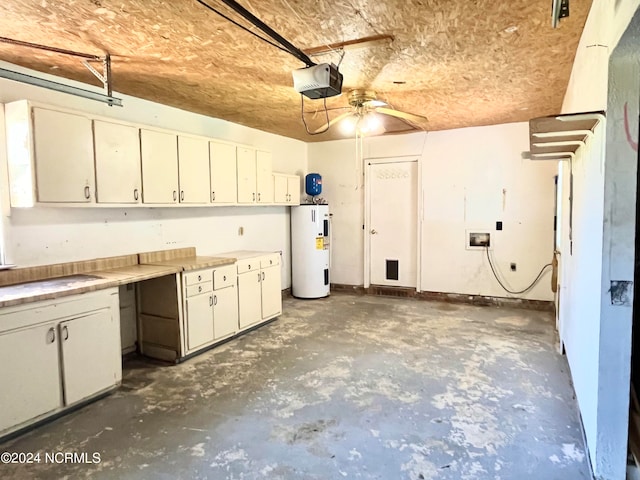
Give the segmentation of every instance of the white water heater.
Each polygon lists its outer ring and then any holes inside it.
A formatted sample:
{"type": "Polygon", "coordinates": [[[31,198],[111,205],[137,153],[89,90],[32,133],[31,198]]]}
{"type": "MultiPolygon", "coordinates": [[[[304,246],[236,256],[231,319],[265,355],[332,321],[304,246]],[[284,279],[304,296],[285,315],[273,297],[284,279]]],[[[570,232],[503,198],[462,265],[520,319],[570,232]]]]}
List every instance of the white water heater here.
{"type": "Polygon", "coordinates": [[[291,238],[292,260],[292,293],[294,297],[308,299],[326,297],[330,292],[330,217],[328,205],[309,204],[291,207],[291,238]]]}

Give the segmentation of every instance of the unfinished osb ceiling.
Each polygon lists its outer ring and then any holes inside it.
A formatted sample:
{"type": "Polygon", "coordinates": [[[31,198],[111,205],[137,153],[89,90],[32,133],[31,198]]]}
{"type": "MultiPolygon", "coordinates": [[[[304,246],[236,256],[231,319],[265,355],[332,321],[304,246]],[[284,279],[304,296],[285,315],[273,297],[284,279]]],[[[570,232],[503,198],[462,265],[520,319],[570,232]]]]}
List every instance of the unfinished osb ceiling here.
{"type": "MultiPolygon", "coordinates": [[[[394,40],[347,51],[339,68],[344,75],[343,93],[353,88],[371,88],[394,108],[427,117],[429,131],[520,121],[560,112],[579,38],[592,1],[571,1],[571,15],[555,30],[550,27],[550,0],[513,0],[509,2],[486,0],[238,0],[246,8],[302,50],[382,34],[392,35],[394,40]]],[[[109,52],[112,58],[113,86],[116,91],[305,141],[319,141],[345,137],[336,126],[323,135],[308,136],[300,119],[300,95],[293,90],[291,71],[304,66],[300,61],[248,34],[192,0],[41,0],[33,1],[3,0],[0,4],[0,33],[5,37],[100,55],[109,52]]],[[[0,60],[96,85],[96,79],[74,58],[0,43],[0,60]]],[[[310,130],[320,127],[325,119],[321,100],[304,102],[310,130]]],[[[345,112],[337,108],[348,106],[347,94],[329,99],[330,118],[345,112]]],[[[339,62],[341,52],[333,51],[313,57],[316,62],[339,62]]],[[[248,25],[218,0],[208,0],[209,4],[248,25]]],[[[397,123],[389,129],[403,129],[397,123]]]]}

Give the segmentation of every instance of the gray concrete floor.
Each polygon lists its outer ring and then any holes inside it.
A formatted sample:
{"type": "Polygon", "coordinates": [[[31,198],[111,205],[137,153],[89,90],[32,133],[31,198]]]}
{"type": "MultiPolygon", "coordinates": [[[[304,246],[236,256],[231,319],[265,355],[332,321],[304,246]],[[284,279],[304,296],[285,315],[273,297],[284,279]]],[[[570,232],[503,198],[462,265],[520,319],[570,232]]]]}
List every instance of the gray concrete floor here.
{"type": "Polygon", "coordinates": [[[49,452],[100,453],[100,463],[0,465],[0,478],[227,479],[474,479],[516,480],[590,479],[566,360],[556,352],[553,319],[550,313],[521,310],[456,305],[407,299],[336,294],[327,299],[312,301],[284,300],[284,313],[277,321],[177,366],[167,366],[139,358],[126,363],[122,387],[114,394],[0,446],[0,451],[49,452]]]}

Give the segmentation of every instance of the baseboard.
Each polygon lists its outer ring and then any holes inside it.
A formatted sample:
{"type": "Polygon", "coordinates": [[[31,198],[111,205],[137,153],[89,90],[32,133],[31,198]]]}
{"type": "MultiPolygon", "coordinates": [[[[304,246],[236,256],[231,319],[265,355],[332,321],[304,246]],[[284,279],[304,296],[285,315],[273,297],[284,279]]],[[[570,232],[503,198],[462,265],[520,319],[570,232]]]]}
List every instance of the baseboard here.
{"type": "Polygon", "coordinates": [[[554,303],[551,301],[546,301],[514,298],[496,297],[438,292],[417,292],[415,288],[400,287],[373,285],[366,289],[362,286],[339,284],[331,284],[331,291],[338,292],[351,293],[361,295],[373,295],[388,296],[454,303],[469,304],[483,306],[488,306],[509,307],[554,312],[554,303]]]}
{"type": "Polygon", "coordinates": [[[330,286],[330,291],[339,292],[351,293],[355,294],[362,295],[366,294],[367,292],[362,285],[358,286],[357,285],[337,284],[332,283],[330,286]]]}

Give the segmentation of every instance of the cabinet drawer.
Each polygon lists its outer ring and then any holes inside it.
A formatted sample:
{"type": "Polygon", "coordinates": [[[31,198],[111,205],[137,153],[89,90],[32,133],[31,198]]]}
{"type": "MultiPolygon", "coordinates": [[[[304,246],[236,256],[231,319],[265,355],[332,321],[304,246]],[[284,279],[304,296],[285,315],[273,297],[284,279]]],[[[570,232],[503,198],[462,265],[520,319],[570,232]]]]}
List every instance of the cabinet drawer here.
{"type": "Polygon", "coordinates": [[[211,270],[199,270],[197,271],[191,272],[183,274],[185,279],[185,285],[189,286],[204,282],[212,282],[211,270]]]}
{"type": "Polygon", "coordinates": [[[245,273],[250,271],[259,270],[260,266],[260,257],[253,257],[253,258],[241,260],[237,262],[237,274],[245,273]]]}
{"type": "Polygon", "coordinates": [[[186,288],[186,298],[191,297],[200,294],[210,292],[212,291],[212,282],[210,281],[208,282],[204,282],[199,284],[188,286],[186,288]]]}
{"type": "Polygon", "coordinates": [[[237,271],[235,265],[231,265],[226,267],[215,269],[213,273],[213,288],[216,290],[230,286],[236,284],[236,279],[237,271]]]}
{"type": "Polygon", "coordinates": [[[280,255],[276,253],[277,254],[272,254],[262,257],[261,258],[261,267],[264,268],[280,264],[280,255]]]}

